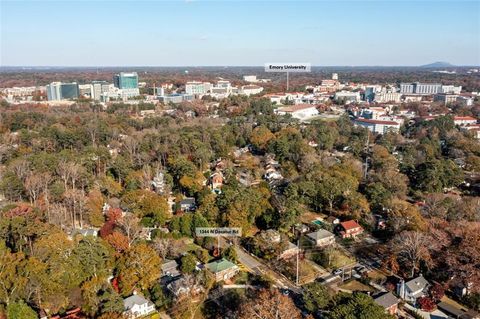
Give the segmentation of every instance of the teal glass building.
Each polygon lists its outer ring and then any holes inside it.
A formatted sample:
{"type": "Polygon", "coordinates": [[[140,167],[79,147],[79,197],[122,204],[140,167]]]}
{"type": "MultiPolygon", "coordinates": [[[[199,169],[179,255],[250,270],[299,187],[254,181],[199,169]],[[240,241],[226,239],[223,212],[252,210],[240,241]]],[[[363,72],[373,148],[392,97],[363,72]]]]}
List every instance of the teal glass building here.
{"type": "Polygon", "coordinates": [[[120,89],[137,89],[138,87],[138,74],[135,72],[121,72],[121,73],[114,75],[113,79],[115,87],[119,88],[120,89]]]}

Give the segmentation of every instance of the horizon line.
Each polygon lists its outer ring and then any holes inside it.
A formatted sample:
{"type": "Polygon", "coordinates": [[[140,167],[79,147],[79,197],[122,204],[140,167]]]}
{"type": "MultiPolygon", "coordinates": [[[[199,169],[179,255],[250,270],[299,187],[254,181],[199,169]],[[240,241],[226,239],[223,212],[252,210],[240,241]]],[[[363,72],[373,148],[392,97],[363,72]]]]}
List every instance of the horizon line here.
{"type": "MultiPolygon", "coordinates": [[[[162,67],[169,68],[196,68],[209,67],[226,68],[230,67],[235,68],[241,67],[262,68],[265,66],[261,65],[0,65],[0,68],[123,68],[121,67],[130,68],[162,67]]],[[[420,67],[429,68],[431,63],[430,64],[416,65],[311,65],[311,67],[380,67],[420,67]]],[[[470,67],[480,67],[480,64],[464,64],[462,65],[432,66],[430,68],[447,68],[470,67]]],[[[294,63],[292,62],[284,62],[287,63],[294,63]]]]}

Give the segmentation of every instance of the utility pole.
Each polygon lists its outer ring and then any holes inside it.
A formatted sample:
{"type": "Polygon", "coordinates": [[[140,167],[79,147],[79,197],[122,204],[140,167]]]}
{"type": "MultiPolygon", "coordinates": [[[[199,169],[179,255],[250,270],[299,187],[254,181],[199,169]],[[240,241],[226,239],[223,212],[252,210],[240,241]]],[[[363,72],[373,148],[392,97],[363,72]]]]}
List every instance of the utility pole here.
{"type": "Polygon", "coordinates": [[[297,248],[296,265],[296,284],[298,287],[299,283],[299,260],[300,244],[300,237],[297,241],[297,248]]]}
{"type": "Polygon", "coordinates": [[[286,72],[287,78],[287,86],[286,90],[288,93],[289,89],[289,72],[286,72]]]}

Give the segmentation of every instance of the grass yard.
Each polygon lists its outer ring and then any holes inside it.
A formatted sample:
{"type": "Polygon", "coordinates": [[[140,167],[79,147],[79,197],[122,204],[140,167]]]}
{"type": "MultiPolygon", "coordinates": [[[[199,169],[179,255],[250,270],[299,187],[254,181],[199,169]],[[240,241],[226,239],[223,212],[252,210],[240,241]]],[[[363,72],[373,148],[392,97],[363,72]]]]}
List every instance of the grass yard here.
{"type": "Polygon", "coordinates": [[[333,248],[327,248],[322,251],[313,253],[312,252],[310,259],[318,264],[323,267],[330,270],[337,269],[354,263],[355,259],[345,254],[342,250],[333,248]]]}
{"type": "Polygon", "coordinates": [[[374,283],[379,283],[384,282],[387,278],[383,273],[377,270],[371,270],[373,271],[369,271],[367,275],[374,283]]]}
{"type": "Polygon", "coordinates": [[[352,292],[358,291],[363,292],[374,292],[374,289],[371,287],[360,282],[356,280],[350,280],[338,286],[339,288],[351,291],[352,292]]]}

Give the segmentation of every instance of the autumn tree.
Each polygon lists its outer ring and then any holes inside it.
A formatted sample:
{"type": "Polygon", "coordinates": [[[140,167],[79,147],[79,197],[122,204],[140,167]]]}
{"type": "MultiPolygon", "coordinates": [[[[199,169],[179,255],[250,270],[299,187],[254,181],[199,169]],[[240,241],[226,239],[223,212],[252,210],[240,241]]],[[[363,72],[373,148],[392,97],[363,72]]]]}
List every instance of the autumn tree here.
{"type": "Polygon", "coordinates": [[[252,132],[250,138],[250,140],[254,147],[255,147],[259,150],[265,150],[270,140],[274,139],[274,134],[265,126],[262,125],[255,128],[252,132]]]}
{"type": "Polygon", "coordinates": [[[135,190],[126,193],[122,198],[122,204],[139,218],[143,218],[145,221],[148,220],[147,224],[159,226],[162,226],[170,215],[167,202],[165,198],[150,191],[146,190],[135,190]]]}
{"type": "Polygon", "coordinates": [[[117,267],[117,271],[120,281],[121,291],[123,295],[128,295],[136,288],[146,290],[150,288],[160,276],[161,272],[160,263],[161,265],[161,260],[154,250],[145,244],[141,243],[141,244],[131,246],[119,259],[117,267]]]}
{"type": "Polygon", "coordinates": [[[86,205],[88,217],[88,221],[92,226],[99,227],[104,223],[104,218],[102,209],[105,202],[103,196],[99,190],[95,189],[88,193],[86,201],[86,205]]]}
{"type": "Polygon", "coordinates": [[[287,296],[282,295],[277,289],[267,290],[268,289],[263,289],[247,300],[239,307],[238,318],[242,319],[260,318],[265,319],[301,319],[301,313],[296,307],[291,299],[287,296]]]}

